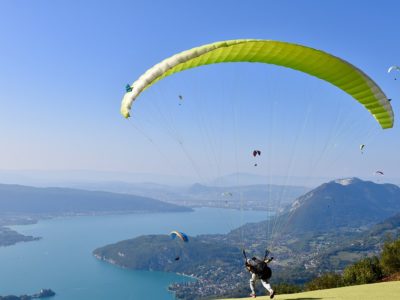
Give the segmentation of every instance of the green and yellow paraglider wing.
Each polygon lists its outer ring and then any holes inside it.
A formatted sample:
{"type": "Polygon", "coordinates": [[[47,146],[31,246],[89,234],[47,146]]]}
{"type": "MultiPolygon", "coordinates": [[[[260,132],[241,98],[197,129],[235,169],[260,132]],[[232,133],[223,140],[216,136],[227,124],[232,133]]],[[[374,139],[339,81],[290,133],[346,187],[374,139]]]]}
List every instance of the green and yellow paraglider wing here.
{"type": "Polygon", "coordinates": [[[168,76],[181,71],[205,65],[226,62],[253,62],[273,64],[290,68],[315,76],[336,86],[350,95],[364,106],[375,118],[383,128],[389,128],[393,126],[394,117],[391,105],[384,93],[373,80],[360,70],[346,61],[322,51],[300,45],[277,41],[263,40],[231,40],[204,45],[176,54],[166,59],[149,69],[131,85],[132,90],[127,92],[122,100],[121,112],[124,117],[128,118],[132,104],[137,97],[145,90],[158,81],[168,76]]]}

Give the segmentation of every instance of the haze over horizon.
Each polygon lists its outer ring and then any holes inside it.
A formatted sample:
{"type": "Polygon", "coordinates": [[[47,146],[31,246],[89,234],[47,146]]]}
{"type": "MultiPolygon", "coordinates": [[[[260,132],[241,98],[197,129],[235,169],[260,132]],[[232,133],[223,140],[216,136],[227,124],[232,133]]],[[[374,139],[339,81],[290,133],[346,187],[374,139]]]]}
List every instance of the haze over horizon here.
{"type": "MultiPolygon", "coordinates": [[[[290,178],[283,176],[266,176],[249,173],[237,173],[225,174],[219,177],[212,178],[206,182],[201,182],[195,177],[185,177],[176,175],[144,173],[122,172],[93,171],[87,170],[17,170],[0,170],[0,184],[15,184],[42,187],[66,187],[83,188],[98,184],[106,186],[118,183],[124,184],[143,185],[162,185],[174,187],[183,187],[198,184],[202,184],[208,186],[224,186],[228,187],[252,185],[274,185],[303,186],[309,188],[314,188],[322,184],[330,181],[351,178],[353,177],[306,177],[291,176],[290,178]]],[[[360,177],[360,179],[377,183],[390,183],[400,185],[400,179],[396,178],[378,178],[375,176],[360,177]]]]}

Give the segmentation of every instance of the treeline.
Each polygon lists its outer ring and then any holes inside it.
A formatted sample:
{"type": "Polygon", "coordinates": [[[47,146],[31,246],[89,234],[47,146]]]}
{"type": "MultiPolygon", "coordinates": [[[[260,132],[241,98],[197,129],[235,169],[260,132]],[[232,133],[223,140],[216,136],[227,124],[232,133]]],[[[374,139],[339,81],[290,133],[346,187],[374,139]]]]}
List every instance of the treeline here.
{"type": "Polygon", "coordinates": [[[18,242],[24,242],[38,240],[41,238],[30,236],[26,236],[19,233],[7,227],[4,227],[0,226],[0,247],[3,246],[8,246],[13,245],[18,242]]]}
{"type": "MultiPolygon", "coordinates": [[[[308,291],[335,288],[347,286],[364,284],[380,282],[386,280],[400,280],[400,239],[395,240],[387,239],[383,246],[383,247],[380,257],[375,256],[365,258],[357,262],[346,267],[341,274],[329,272],[324,274],[309,281],[303,285],[299,285],[290,283],[286,283],[280,278],[276,280],[277,284],[273,284],[276,294],[285,294],[296,293],[304,291],[308,291]]],[[[259,292],[264,291],[260,287],[259,292]]],[[[305,274],[307,278],[309,274],[305,274]]]]}
{"type": "Polygon", "coordinates": [[[331,273],[327,273],[312,280],[305,285],[305,290],[309,291],[311,290],[326,289],[346,286],[364,284],[373,283],[381,281],[385,278],[389,278],[394,275],[400,272],[400,239],[396,240],[387,239],[383,246],[382,252],[380,257],[374,256],[365,258],[345,268],[342,274],[331,273]]]}

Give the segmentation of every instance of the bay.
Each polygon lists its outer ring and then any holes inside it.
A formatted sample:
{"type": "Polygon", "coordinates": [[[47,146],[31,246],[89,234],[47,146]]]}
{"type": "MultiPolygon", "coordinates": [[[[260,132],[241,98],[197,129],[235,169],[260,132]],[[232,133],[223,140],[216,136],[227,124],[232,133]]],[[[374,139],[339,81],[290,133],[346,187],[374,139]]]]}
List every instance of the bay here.
{"type": "Polygon", "coordinates": [[[170,300],[174,299],[173,294],[167,291],[168,285],[173,282],[193,280],[189,278],[171,273],[126,270],[95,259],[92,255],[92,251],[96,248],[112,243],[146,234],[167,234],[172,230],[180,230],[191,236],[202,234],[225,233],[247,222],[255,222],[267,219],[269,213],[262,211],[242,211],[226,209],[206,208],[197,208],[194,212],[89,216],[62,217],[40,221],[36,224],[16,226],[11,227],[24,234],[43,237],[38,241],[21,243],[8,247],[0,247],[0,295],[16,295],[37,293],[41,288],[52,288],[57,294],[54,299],[61,300],[83,300],[94,299],[98,300],[121,299],[151,299],[170,300]]]}

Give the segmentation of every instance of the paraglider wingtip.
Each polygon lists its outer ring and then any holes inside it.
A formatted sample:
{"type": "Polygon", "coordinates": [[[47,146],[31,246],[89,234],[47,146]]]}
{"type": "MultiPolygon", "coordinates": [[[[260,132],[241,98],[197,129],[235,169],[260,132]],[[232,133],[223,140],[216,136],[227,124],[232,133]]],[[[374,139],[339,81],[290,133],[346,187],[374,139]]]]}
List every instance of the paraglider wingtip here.
{"type": "Polygon", "coordinates": [[[133,88],[132,87],[130,84],[126,84],[125,89],[127,93],[132,91],[133,88]]]}

